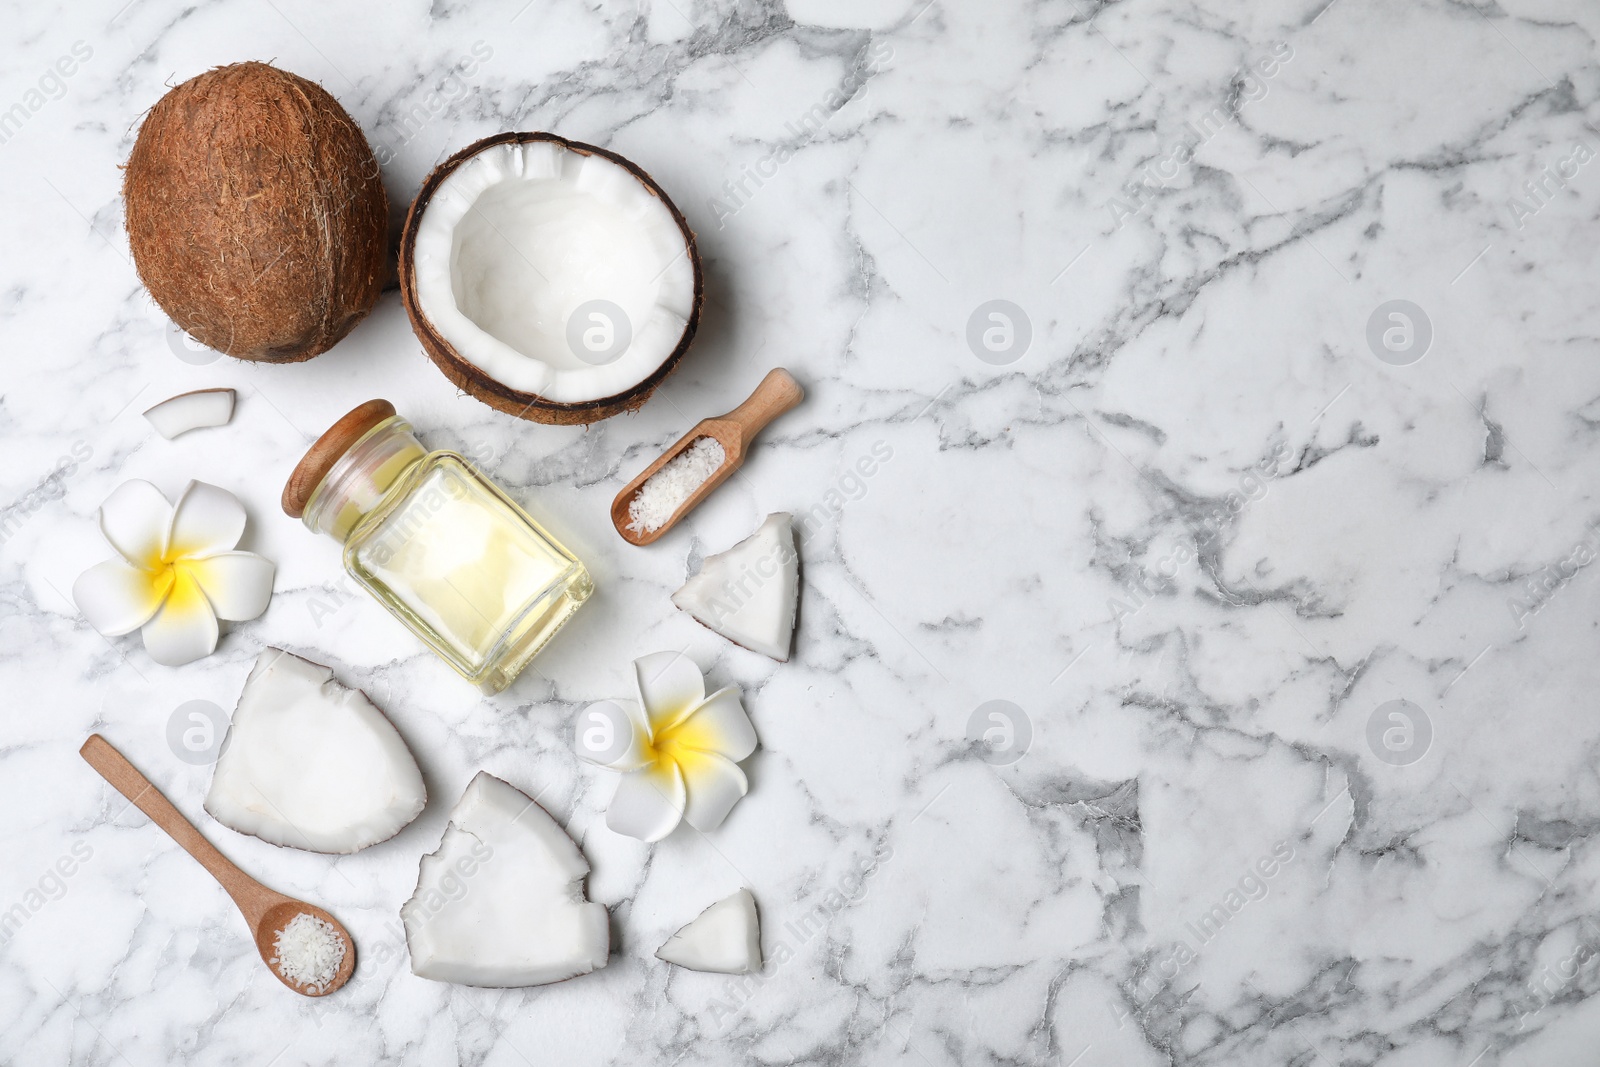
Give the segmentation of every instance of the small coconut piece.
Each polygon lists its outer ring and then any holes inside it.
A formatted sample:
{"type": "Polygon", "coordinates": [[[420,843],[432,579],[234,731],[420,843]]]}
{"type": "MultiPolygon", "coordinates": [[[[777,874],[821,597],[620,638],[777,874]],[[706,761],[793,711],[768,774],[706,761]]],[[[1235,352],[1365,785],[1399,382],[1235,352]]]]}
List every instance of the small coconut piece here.
{"type": "Polygon", "coordinates": [[[672,602],[714,632],[741,646],[783,662],[789,658],[798,598],[798,556],[789,513],[773,513],[751,536],[724,552],[706,558],[699,573],[672,595],[672,602]]]}
{"type": "Polygon", "coordinates": [[[480,772],[471,782],[453,811],[438,850],[421,858],[417,891],[401,909],[414,973],[423,978],[483,987],[521,987],[562,981],[605,966],[609,953],[609,916],[603,905],[585,900],[583,882],[591,867],[574,842],[545,810],[525,794],[499,778],[480,772]]]}
{"type": "Polygon", "coordinates": [[[150,295],[176,325],[203,346],[245,360],[294,363],[328,350],[370,312],[389,276],[387,200],[376,159],[360,128],[338,102],[317,84],[262,62],[243,62],[210,70],[169,90],[146,115],[125,168],[123,188],[125,226],[135,266],[150,295]]]}
{"type": "Polygon", "coordinates": [[[425,785],[415,760],[390,720],[359,690],[340,685],[330,669],[271,646],[263,651],[246,681],[205,802],[205,809],[222,824],[278,845],[326,853],[349,854],[394,836],[420,813],[426,802],[425,785]]]}
{"type": "Polygon", "coordinates": [[[188,392],[168,398],[142,413],[162,437],[170,441],[192,430],[226,425],[231,420],[236,400],[235,390],[228,388],[215,388],[188,392]]]}
{"type": "Polygon", "coordinates": [[[411,206],[401,236],[399,273],[402,301],[426,354],[457,387],[502,412],[542,423],[585,424],[639,407],[679,362],[696,332],[703,299],[703,275],[695,239],[682,214],[644,170],[616,153],[542,132],[511,132],[480,140],[447,159],[429,175],[411,206]]]}
{"type": "Polygon", "coordinates": [[[710,906],[695,919],[676,932],[655,954],[661,960],[697,971],[732,974],[747,974],[757,972],[762,965],[759,924],[755,902],[749,890],[742,888],[734,894],[710,906]]]}

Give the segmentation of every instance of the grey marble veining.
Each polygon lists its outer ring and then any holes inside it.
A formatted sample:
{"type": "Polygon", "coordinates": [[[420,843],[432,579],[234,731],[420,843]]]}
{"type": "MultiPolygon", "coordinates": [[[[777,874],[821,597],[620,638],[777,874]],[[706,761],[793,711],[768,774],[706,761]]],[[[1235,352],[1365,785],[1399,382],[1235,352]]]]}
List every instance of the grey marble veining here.
{"type": "Polygon", "coordinates": [[[3,370],[0,374],[0,810],[0,1060],[15,1064],[634,1063],[1590,1065],[1600,1060],[1600,666],[1594,560],[1600,551],[1599,8],[1575,0],[1011,3],[911,0],[380,5],[230,1],[9,4],[0,102],[3,370]],[[171,83],[244,58],[269,60],[325,85],[363,125],[381,159],[395,222],[433,164],[476,138],[509,129],[545,129],[620,151],[652,172],[699,232],[709,298],[700,334],[681,368],[641,412],[584,429],[524,425],[457,394],[423,356],[394,293],[332,353],[287,368],[182,359],[127,259],[118,183],[140,117],[171,83]],[[508,694],[483,700],[343,579],[336,551],[277,510],[282,479],[309,439],[356,402],[391,398],[431,444],[472,454],[592,566],[601,592],[508,694]],[[348,858],[305,855],[234,834],[200,813],[209,774],[168,747],[168,717],[189,699],[231,707],[255,654],[269,643],[326,663],[385,707],[420,758],[431,803],[399,837],[348,858]],[[412,977],[397,915],[460,790],[482,768],[538,795],[593,863],[588,893],[612,910],[615,953],[603,971],[558,986],[497,992],[412,977]],[[178,670],[154,665],[134,638],[101,639],[66,597],[76,574],[105,555],[93,512],[114,486],[137,476],[175,494],[192,477],[229,487],[251,512],[244,547],[278,561],[277,594],[263,618],[228,629],[215,656],[178,670]],[[714,684],[739,683],[761,739],[748,795],[721,829],[644,846],[604,827],[611,778],[572,755],[571,717],[586,701],[623,695],[635,655],[686,647],[714,684]],[[323,1003],[292,997],[260,966],[226,895],[80,761],[76,748],[96,729],[122,748],[243,868],[340,916],[361,947],[356,979],[323,1003]],[[646,551],[621,543],[606,518],[612,495],[694,420],[732,408],[772,365],[790,366],[810,395],[770,430],[744,470],[681,528],[646,551]],[[779,509],[809,515],[797,656],[784,666],[727,645],[668,604],[686,572],[779,509]],[[679,924],[743,884],[758,898],[769,970],[745,981],[672,969],[651,954],[679,924]],[[234,423],[167,443],[138,414],[173,392],[216,385],[240,391],[234,423]]]}

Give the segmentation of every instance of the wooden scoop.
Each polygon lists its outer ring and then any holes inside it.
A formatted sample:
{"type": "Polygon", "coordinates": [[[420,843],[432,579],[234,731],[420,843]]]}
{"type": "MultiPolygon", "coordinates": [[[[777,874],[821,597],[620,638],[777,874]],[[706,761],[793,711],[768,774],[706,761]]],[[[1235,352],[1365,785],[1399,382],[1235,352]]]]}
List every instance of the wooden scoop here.
{"type": "Polygon", "coordinates": [[[325,910],[269,889],[247,875],[223,856],[118,750],[98,734],[91,735],[80,750],[80,755],[98,772],[210,872],[234,900],[253,931],[258,951],[273,973],[292,990],[306,996],[321,997],[342,987],[351,977],[355,962],[354,945],[346,929],[325,910]],[[300,985],[284,975],[274,963],[276,935],[301,912],[333,925],[344,944],[344,955],[334,977],[324,986],[300,985]]]}
{"type": "Polygon", "coordinates": [[[612,521],[620,536],[629,543],[639,546],[651,544],[671,529],[741,466],[752,441],[773,419],[797,405],[804,396],[803,388],[785,368],[776,368],[769,372],[746,401],[725,415],[702,420],[642,472],[617,495],[611,509],[612,521]],[[662,526],[654,530],[630,530],[629,508],[635,496],[646,481],[701,437],[712,437],[722,445],[726,457],[722,465],[684,501],[662,526]]]}

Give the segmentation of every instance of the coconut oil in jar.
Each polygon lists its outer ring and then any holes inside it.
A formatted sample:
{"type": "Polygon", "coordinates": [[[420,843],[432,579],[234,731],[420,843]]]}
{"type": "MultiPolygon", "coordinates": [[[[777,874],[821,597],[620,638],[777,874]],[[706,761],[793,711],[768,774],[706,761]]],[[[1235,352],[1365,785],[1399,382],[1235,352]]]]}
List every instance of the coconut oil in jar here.
{"type": "Polygon", "coordinates": [[[488,694],[504,689],[594,592],[586,567],[512,500],[456,452],[425,450],[387,401],[371,401],[345,416],[307,452],[284,491],[284,510],[343,544],[343,562],[350,575],[469,681],[488,694]]]}

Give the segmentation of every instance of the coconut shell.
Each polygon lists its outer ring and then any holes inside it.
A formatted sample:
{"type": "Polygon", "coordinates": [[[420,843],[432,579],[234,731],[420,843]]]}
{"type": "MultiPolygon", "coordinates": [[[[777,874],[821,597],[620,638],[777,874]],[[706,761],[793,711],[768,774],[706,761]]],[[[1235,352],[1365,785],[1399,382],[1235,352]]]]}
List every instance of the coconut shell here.
{"type": "Polygon", "coordinates": [[[333,97],[315,83],[257,61],[216,68],[170,90],[146,116],[124,171],[125,223],[137,271],[148,291],[173,322],[201,344],[241,359],[293,363],[321,354],[345,336],[374,307],[384,283],[387,263],[387,200],[376,159],[359,127],[333,97]]]}
{"type": "Polygon", "coordinates": [[[400,242],[398,271],[402,300],[414,330],[428,356],[455,386],[501,412],[545,424],[588,424],[627,411],[637,410],[679,363],[696,333],[704,299],[703,272],[694,234],[681,212],[647,172],[617,153],[545,132],[506,132],[477,141],[448,158],[431,172],[408,210],[400,242]],[[650,376],[621,394],[580,403],[560,403],[508,387],[460,355],[427,318],[416,295],[415,243],[422,216],[441,185],[458,167],[486,149],[506,143],[522,144],[541,141],[554,142],[577,153],[601,156],[625,169],[666,206],[683,235],[694,274],[693,302],[686,326],[674,350],[650,376]]]}

